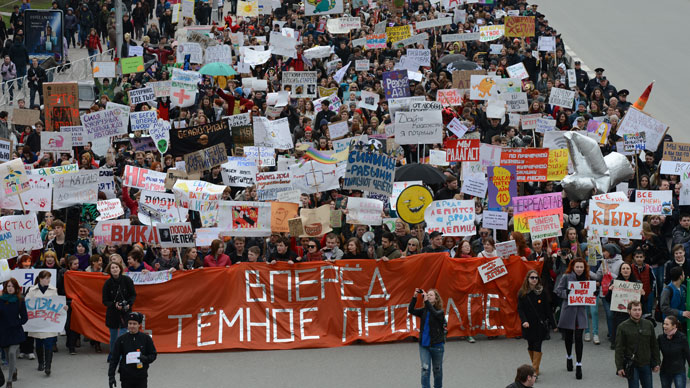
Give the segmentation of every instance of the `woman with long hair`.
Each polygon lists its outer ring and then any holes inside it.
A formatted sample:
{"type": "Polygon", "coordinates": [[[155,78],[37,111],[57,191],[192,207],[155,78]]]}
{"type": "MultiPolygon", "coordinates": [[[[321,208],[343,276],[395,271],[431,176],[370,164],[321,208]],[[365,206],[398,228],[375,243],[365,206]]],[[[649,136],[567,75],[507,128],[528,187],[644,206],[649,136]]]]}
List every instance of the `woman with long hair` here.
{"type": "Polygon", "coordinates": [[[478,257],[489,258],[499,257],[498,256],[497,252],[495,249],[495,242],[493,238],[489,237],[487,237],[484,241],[483,245],[484,249],[483,251],[478,254],[478,257]]]}
{"type": "Polygon", "coordinates": [[[127,331],[127,324],[126,317],[131,311],[136,298],[136,293],[133,281],[129,276],[124,275],[124,265],[120,262],[111,261],[106,268],[106,272],[110,275],[109,279],[105,281],[102,291],[102,303],[107,307],[105,323],[109,330],[110,334],[110,348],[108,358],[109,363],[114,350],[115,340],[127,331]]]}
{"type": "Polygon", "coordinates": [[[345,247],[345,252],[342,259],[368,259],[367,253],[363,251],[362,245],[359,239],[355,237],[352,237],[346,242],[345,247]]]}
{"type": "Polygon", "coordinates": [[[422,366],[421,373],[421,383],[422,387],[430,387],[430,371],[433,371],[434,379],[434,387],[442,387],[443,370],[442,366],[443,362],[446,322],[443,307],[443,302],[440,295],[436,289],[431,289],[426,292],[418,287],[414,293],[407,312],[420,318],[420,327],[419,346],[420,358],[422,366]],[[424,308],[416,308],[418,294],[423,297],[424,308]]]}
{"type": "Polygon", "coordinates": [[[22,290],[18,282],[15,278],[11,278],[3,283],[3,290],[0,296],[0,346],[6,355],[8,363],[8,374],[6,387],[12,388],[12,382],[17,381],[17,375],[16,362],[18,349],[20,344],[26,340],[26,334],[21,326],[27,322],[28,318],[25,302],[22,296],[22,290]]]}
{"type": "Polygon", "coordinates": [[[561,307],[561,312],[558,327],[565,337],[565,344],[567,355],[567,371],[573,371],[572,348],[574,342],[577,361],[576,366],[576,379],[582,379],[583,332],[588,325],[586,313],[586,306],[572,306],[568,304],[569,283],[573,282],[590,280],[590,273],[588,264],[583,258],[574,258],[568,265],[566,271],[561,278],[554,292],[559,297],[563,300],[561,307]]]}
{"type": "MultiPolygon", "coordinates": [[[[57,337],[59,333],[55,332],[29,332],[28,335],[36,339],[36,351],[39,371],[44,371],[46,375],[50,376],[52,363],[53,349],[57,342],[57,337]]],[[[50,285],[51,273],[46,270],[42,270],[38,275],[35,281],[35,285],[31,286],[26,296],[27,299],[32,298],[58,296],[57,287],[50,285]]],[[[67,309],[66,305],[64,308],[67,309]]]]}
{"type": "Polygon", "coordinates": [[[542,356],[542,342],[546,337],[550,328],[555,326],[555,322],[551,310],[548,298],[541,283],[541,279],[537,270],[529,270],[518,293],[518,311],[522,324],[522,337],[526,339],[528,343],[528,352],[537,375],[539,374],[539,368],[542,356]]]}
{"type": "Polygon", "coordinates": [[[529,248],[527,244],[524,235],[520,232],[514,231],[510,233],[510,240],[514,240],[516,243],[518,254],[524,262],[530,256],[532,252],[530,248],[529,248]]]}
{"type": "MultiPolygon", "coordinates": [[[[632,266],[628,263],[624,262],[620,266],[618,275],[615,280],[630,282],[638,282],[632,270],[632,266]]],[[[615,345],[616,332],[619,324],[629,318],[626,305],[626,312],[612,311],[613,319],[612,325],[611,340],[612,345],[615,345]]],[[[614,286],[614,280],[611,280],[608,290],[609,290],[605,297],[610,307],[614,286]]],[[[641,289],[642,295],[644,295],[644,289],[641,289]]]]}
{"type": "Polygon", "coordinates": [[[660,368],[660,378],[662,388],[671,388],[674,384],[676,388],[686,388],[686,376],[685,363],[690,364],[690,349],[686,335],[679,329],[679,321],[677,317],[670,315],[665,318],[663,324],[663,333],[659,335],[657,339],[662,356],[663,356],[660,368]]]}
{"type": "Polygon", "coordinates": [[[476,255],[473,250],[471,242],[468,240],[461,240],[461,241],[457,249],[454,257],[457,258],[469,258],[476,257],[476,255]]]}
{"type": "Polygon", "coordinates": [[[204,259],[204,267],[226,267],[232,265],[229,256],[224,253],[225,249],[225,245],[223,241],[219,239],[212,240],[211,249],[209,253],[204,259]]]}
{"type": "Polygon", "coordinates": [[[421,249],[419,241],[417,238],[412,237],[408,239],[407,243],[406,248],[403,253],[403,257],[406,257],[412,255],[417,254],[421,252],[421,249]]]}

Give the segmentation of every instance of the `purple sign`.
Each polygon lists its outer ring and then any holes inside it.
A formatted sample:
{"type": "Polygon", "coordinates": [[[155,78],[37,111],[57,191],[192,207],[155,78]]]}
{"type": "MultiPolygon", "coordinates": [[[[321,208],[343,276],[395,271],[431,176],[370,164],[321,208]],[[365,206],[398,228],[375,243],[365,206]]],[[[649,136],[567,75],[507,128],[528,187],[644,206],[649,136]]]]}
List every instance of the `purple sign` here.
{"type": "Polygon", "coordinates": [[[517,196],[517,175],[516,166],[487,166],[488,178],[488,196],[489,210],[500,210],[505,207],[510,206],[513,198],[517,196]]]}
{"type": "Polygon", "coordinates": [[[395,70],[397,71],[383,72],[383,83],[386,99],[392,99],[406,97],[410,97],[410,90],[407,70],[395,70]]]}
{"type": "Polygon", "coordinates": [[[132,147],[133,151],[158,151],[153,140],[151,137],[141,137],[139,138],[135,137],[130,139],[130,143],[132,147]]]}

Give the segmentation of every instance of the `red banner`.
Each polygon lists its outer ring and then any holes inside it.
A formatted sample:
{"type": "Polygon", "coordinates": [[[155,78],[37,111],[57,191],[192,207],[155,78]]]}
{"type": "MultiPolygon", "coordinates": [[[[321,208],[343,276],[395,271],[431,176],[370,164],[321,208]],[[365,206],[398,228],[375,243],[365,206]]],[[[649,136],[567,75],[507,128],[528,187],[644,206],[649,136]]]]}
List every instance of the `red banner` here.
{"type": "Polygon", "coordinates": [[[504,166],[515,165],[517,169],[517,182],[534,182],[547,181],[548,171],[549,148],[505,148],[502,150],[500,166],[504,166]]]}
{"type": "MultiPolygon", "coordinates": [[[[319,262],[288,264],[243,263],[227,268],[211,268],[175,272],[171,281],[158,284],[136,286],[137,294],[134,310],[145,314],[144,330],[152,335],[159,352],[176,352],[225,349],[282,349],[344,346],[359,340],[370,343],[395,341],[418,335],[419,320],[407,314],[407,307],[416,287],[439,290],[448,319],[449,336],[486,335],[516,337],[522,333],[517,310],[517,292],[528,269],[542,269],[539,262],[524,262],[515,256],[505,260],[507,274],[484,285],[477,268],[491,259],[451,259],[445,254],[423,254],[400,260],[381,262],[370,260],[344,260],[333,263],[319,262]]],[[[66,278],[66,295],[72,299],[71,329],[102,342],[108,342],[109,336],[105,323],[105,307],[102,303],[102,288],[107,276],[97,273],[68,271],[66,278]]]]}

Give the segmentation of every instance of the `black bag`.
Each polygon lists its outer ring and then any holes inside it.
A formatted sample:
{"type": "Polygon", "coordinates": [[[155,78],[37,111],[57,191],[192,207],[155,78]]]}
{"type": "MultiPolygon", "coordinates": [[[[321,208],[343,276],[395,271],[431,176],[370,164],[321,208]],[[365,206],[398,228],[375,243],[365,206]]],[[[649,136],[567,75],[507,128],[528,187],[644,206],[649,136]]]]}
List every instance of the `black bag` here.
{"type": "MultiPolygon", "coordinates": [[[[635,346],[635,350],[631,356],[625,355],[624,358],[623,368],[626,378],[630,379],[634,376],[634,372],[636,356],[637,352],[639,348],[639,336],[638,341],[635,346]]],[[[642,331],[640,329],[639,334],[642,334],[642,331]]]]}

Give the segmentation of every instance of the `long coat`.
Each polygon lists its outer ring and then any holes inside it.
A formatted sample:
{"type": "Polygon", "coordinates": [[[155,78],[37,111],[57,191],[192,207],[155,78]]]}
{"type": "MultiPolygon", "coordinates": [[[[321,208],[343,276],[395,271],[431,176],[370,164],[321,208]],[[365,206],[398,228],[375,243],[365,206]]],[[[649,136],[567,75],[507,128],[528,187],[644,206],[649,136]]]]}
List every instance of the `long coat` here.
{"type": "Polygon", "coordinates": [[[529,322],[529,328],[522,327],[522,337],[529,341],[543,341],[548,331],[548,327],[545,327],[542,323],[549,323],[555,326],[554,319],[551,310],[548,298],[544,289],[537,293],[534,289],[518,299],[518,312],[522,323],[529,322]]]}
{"type": "Polygon", "coordinates": [[[20,299],[15,302],[12,302],[0,299],[0,347],[7,347],[20,344],[26,339],[26,334],[21,326],[27,322],[28,317],[25,303],[23,299],[20,299]]]}
{"type": "Polygon", "coordinates": [[[104,284],[102,292],[102,303],[107,307],[106,314],[106,326],[111,329],[123,328],[127,327],[126,315],[131,312],[136,298],[136,293],[133,281],[130,277],[121,274],[117,280],[111,276],[104,284]],[[128,311],[123,310],[119,310],[115,307],[117,302],[126,302],[130,306],[128,311]]]}
{"type": "Polygon", "coordinates": [[[588,324],[586,312],[586,306],[569,306],[567,297],[568,283],[573,281],[577,281],[576,274],[573,272],[563,274],[554,292],[557,296],[563,300],[561,310],[558,326],[560,328],[573,330],[587,328],[588,324]]]}

